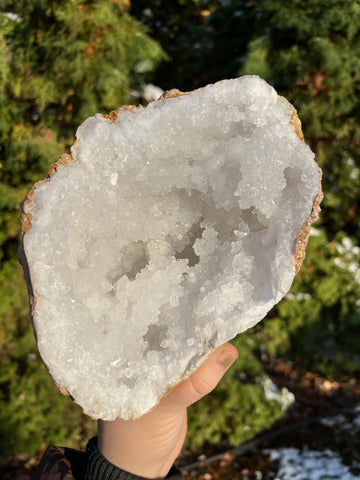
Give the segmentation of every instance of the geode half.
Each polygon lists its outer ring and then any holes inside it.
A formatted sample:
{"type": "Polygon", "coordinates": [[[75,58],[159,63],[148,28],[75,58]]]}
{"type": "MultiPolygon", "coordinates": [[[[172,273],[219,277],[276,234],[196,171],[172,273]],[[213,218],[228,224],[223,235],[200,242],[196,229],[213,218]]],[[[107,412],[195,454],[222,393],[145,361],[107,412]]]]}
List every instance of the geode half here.
{"type": "Polygon", "coordinates": [[[149,411],[170,388],[192,373],[214,349],[257,323],[287,293],[303,259],[311,222],[317,219],[321,197],[320,171],[308,146],[303,143],[300,124],[293,107],[272,88],[258,77],[247,76],[228,80],[185,94],[172,90],[144,108],[124,107],[108,116],[95,115],[81,125],[70,155],[64,155],[50,170],[48,178],[34,186],[23,206],[23,248],[21,256],[29,289],[32,319],[41,357],[62,392],[69,395],[91,416],[108,420],[116,418],[133,419],[149,411]]]}

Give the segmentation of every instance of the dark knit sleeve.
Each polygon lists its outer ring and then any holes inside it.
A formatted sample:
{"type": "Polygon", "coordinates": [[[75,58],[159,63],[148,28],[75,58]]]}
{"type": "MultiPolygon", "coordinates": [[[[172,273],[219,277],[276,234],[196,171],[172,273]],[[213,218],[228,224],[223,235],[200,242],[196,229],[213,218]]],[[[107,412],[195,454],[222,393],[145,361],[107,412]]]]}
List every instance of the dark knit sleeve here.
{"type": "MultiPolygon", "coordinates": [[[[112,464],[102,455],[97,446],[97,436],[88,442],[87,448],[88,460],[85,480],[147,480],[149,479],[132,474],[121,469],[112,464]]],[[[177,467],[173,466],[166,477],[167,480],[185,480],[181,472],[177,467]]]]}
{"type": "Polygon", "coordinates": [[[87,468],[87,453],[69,448],[56,446],[49,446],[44,454],[32,479],[33,480],[85,480],[85,476],[87,468]]]}

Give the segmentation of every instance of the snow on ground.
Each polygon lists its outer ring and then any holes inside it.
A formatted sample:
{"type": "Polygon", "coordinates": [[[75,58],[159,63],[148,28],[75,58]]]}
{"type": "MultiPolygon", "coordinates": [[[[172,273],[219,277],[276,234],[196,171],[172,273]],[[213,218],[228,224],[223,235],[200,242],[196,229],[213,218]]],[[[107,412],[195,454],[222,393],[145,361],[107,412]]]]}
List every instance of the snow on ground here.
{"type": "MultiPolygon", "coordinates": [[[[360,476],[354,476],[351,472],[349,466],[343,464],[341,456],[337,453],[329,449],[321,451],[313,450],[305,446],[302,450],[295,448],[288,448],[268,449],[263,452],[268,454],[271,460],[278,463],[278,471],[275,480],[360,480],[360,476]]],[[[348,431],[350,435],[360,435],[360,412],[353,419],[350,424],[344,415],[340,414],[333,417],[325,418],[321,420],[322,424],[332,428],[337,427],[337,430],[348,431]]],[[[354,459],[352,467],[358,471],[360,468],[360,462],[354,459]]]]}
{"type": "Polygon", "coordinates": [[[310,450],[306,448],[302,451],[295,448],[282,448],[275,450],[268,450],[264,451],[270,455],[271,460],[279,462],[278,472],[275,480],[333,480],[337,479],[346,480],[359,480],[360,477],[352,475],[348,466],[342,464],[341,458],[334,452],[328,449],[324,451],[318,451],[310,450]]]}

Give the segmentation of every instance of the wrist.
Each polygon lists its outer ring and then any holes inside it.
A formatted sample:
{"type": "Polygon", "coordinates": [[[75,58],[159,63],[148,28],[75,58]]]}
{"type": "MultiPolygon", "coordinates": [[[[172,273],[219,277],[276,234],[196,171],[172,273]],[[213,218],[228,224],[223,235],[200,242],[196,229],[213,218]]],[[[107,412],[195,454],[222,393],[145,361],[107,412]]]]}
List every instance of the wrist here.
{"type": "Polygon", "coordinates": [[[98,423],[98,436],[97,445],[100,452],[109,462],[119,468],[136,476],[146,479],[162,479],[166,477],[171,467],[168,463],[166,458],[159,457],[154,450],[152,435],[144,435],[139,436],[137,425],[138,420],[125,421],[120,419],[112,421],[103,421],[101,419],[98,423]]]}
{"type": "MultiPolygon", "coordinates": [[[[97,444],[97,437],[93,437],[87,444],[87,459],[86,480],[147,480],[147,477],[140,476],[127,471],[109,462],[100,451],[97,444]]],[[[173,466],[166,478],[169,480],[185,480],[181,472],[178,468],[173,466]]]]}

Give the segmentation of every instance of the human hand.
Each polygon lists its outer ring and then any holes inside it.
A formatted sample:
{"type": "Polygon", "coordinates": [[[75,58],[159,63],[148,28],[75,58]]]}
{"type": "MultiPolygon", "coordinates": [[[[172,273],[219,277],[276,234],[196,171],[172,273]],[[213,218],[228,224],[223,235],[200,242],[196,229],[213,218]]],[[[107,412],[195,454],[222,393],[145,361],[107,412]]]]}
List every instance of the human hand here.
{"type": "Polygon", "coordinates": [[[117,419],[113,421],[99,421],[98,446],[99,450],[108,461],[126,471],[144,477],[153,479],[166,477],[174,461],[180,452],[184,441],[187,429],[187,407],[194,403],[213,390],[228,369],[238,357],[238,352],[234,346],[228,343],[218,348],[201,366],[197,371],[170,391],[153,410],[138,419],[126,421],[121,419],[117,419]]]}

